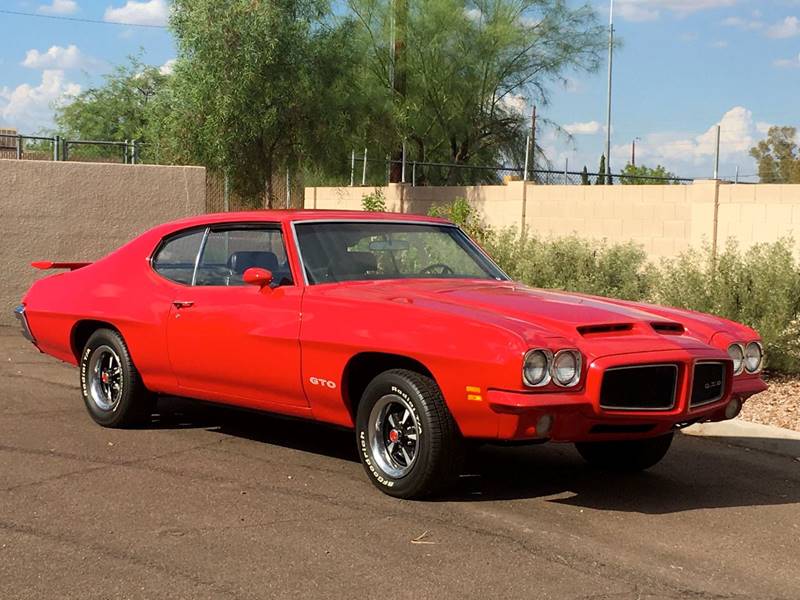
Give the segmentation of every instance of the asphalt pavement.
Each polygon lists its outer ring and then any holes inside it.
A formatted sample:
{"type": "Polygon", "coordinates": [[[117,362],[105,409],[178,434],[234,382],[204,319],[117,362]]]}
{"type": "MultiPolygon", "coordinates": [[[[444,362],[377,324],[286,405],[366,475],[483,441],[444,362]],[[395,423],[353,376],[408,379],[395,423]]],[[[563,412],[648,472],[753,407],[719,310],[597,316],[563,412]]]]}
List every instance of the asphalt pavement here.
{"type": "Polygon", "coordinates": [[[320,425],[214,407],[174,398],[162,399],[151,427],[133,430],[106,430],[92,423],[82,406],[75,369],[39,353],[12,328],[0,328],[0,595],[1,599],[232,598],[375,598],[676,599],[800,599],[800,460],[700,436],[678,436],[668,457],[648,473],[623,476],[588,469],[570,445],[480,449],[451,496],[436,501],[412,502],[388,498],[371,485],[358,462],[352,433],[320,425]]]}

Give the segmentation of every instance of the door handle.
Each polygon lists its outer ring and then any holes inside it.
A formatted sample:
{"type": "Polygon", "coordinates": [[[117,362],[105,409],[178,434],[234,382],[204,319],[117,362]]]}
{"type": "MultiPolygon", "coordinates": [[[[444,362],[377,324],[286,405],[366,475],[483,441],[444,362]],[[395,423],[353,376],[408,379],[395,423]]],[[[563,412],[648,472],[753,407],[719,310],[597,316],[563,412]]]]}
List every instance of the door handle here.
{"type": "Polygon", "coordinates": [[[192,301],[174,301],[173,304],[177,309],[193,307],[194,303],[193,301],[192,301]]]}

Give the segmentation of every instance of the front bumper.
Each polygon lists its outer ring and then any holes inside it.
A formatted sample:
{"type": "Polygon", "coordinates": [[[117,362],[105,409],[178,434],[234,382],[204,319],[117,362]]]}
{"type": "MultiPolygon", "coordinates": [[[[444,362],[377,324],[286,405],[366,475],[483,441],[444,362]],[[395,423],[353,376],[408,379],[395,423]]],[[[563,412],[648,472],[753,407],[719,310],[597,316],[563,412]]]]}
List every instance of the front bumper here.
{"type": "Polygon", "coordinates": [[[490,389],[486,395],[490,409],[497,414],[497,438],[501,440],[522,440],[547,439],[564,442],[628,439],[657,436],[686,425],[698,422],[725,420],[738,413],[741,402],[768,387],[758,375],[733,377],[729,368],[724,394],[717,400],[697,406],[691,406],[692,380],[695,364],[699,362],[727,360],[727,357],[682,351],[678,353],[670,352],[655,352],[602,358],[593,362],[586,371],[584,387],[574,392],[537,393],[496,390],[490,389]],[[604,373],[609,369],[622,366],[657,364],[672,363],[680,366],[675,405],[668,410],[609,410],[600,405],[601,387],[604,373]],[[726,415],[726,409],[733,400],[740,402],[738,407],[726,415]],[[549,424],[549,430],[540,431],[542,423],[549,424]]]}

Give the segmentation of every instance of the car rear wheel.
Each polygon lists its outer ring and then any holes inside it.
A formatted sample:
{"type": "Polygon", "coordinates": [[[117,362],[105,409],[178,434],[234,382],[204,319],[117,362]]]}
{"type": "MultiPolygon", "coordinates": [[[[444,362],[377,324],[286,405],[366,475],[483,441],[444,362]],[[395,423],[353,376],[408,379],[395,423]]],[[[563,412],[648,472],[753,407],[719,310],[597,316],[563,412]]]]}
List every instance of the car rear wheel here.
{"type": "Polygon", "coordinates": [[[367,387],[358,406],[356,428],[358,449],[362,464],[370,479],[380,490],[392,496],[409,499],[425,497],[444,490],[459,474],[462,454],[462,445],[459,432],[436,383],[429,377],[408,370],[396,369],[379,374],[367,387]]]}
{"type": "Polygon", "coordinates": [[[117,428],[133,426],[144,422],[150,417],[156,398],[146,390],[132,361],[125,342],[119,333],[110,329],[99,329],[93,333],[87,342],[81,355],[80,365],[80,379],[82,395],[88,412],[95,422],[106,427],[117,428]]]}
{"type": "Polygon", "coordinates": [[[673,432],[658,437],[638,440],[632,440],[576,443],[576,448],[582,457],[593,466],[608,470],[633,472],[648,469],[661,461],[669,449],[673,438],[673,432]]]}

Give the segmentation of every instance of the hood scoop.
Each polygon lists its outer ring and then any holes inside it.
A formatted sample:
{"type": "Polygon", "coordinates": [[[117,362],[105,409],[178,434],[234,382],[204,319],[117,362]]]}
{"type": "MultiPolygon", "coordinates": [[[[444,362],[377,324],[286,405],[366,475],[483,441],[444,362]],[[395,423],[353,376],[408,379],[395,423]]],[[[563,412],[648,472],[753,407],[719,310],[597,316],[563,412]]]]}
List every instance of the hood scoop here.
{"type": "Polygon", "coordinates": [[[666,335],[681,335],[686,331],[682,324],[675,322],[652,322],[651,327],[658,333],[666,335]]]}
{"type": "Polygon", "coordinates": [[[632,331],[634,327],[632,323],[615,323],[611,324],[597,324],[581,326],[577,327],[578,332],[584,337],[592,337],[614,335],[623,334],[632,331]]]}

